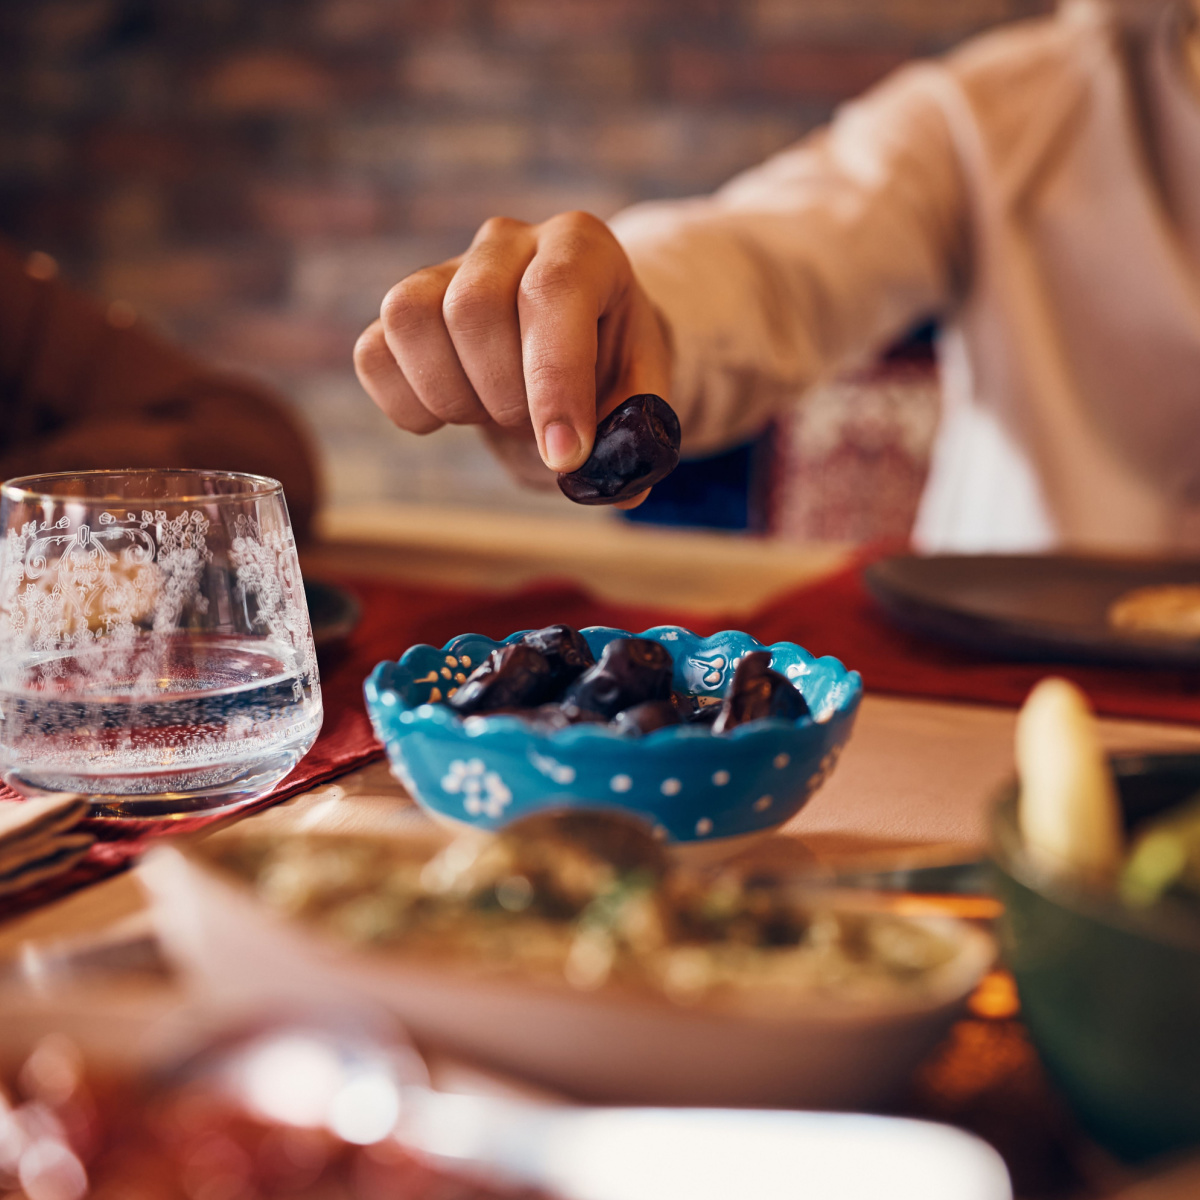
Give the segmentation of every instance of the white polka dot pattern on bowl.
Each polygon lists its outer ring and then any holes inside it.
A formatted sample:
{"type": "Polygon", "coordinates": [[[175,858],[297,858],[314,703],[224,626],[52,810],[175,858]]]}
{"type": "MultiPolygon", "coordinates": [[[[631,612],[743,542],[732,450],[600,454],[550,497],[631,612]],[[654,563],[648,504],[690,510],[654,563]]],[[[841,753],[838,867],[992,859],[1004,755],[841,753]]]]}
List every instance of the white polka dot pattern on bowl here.
{"type": "Polygon", "coordinates": [[[767,810],[771,805],[773,801],[773,797],[768,794],[760,797],[753,803],[753,809],[757,812],[762,812],[767,810]]]}
{"type": "Polygon", "coordinates": [[[706,836],[712,831],[713,823],[709,818],[705,817],[698,820],[695,827],[696,834],[699,836],[706,836]]]}
{"type": "Polygon", "coordinates": [[[628,792],[632,786],[632,778],[626,774],[616,774],[610,781],[610,787],[614,792],[621,793],[628,792]]]}
{"type": "Polygon", "coordinates": [[[682,784],[679,779],[672,777],[664,780],[660,788],[663,795],[668,796],[673,796],[678,794],[682,789],[682,784]]]}
{"type": "Polygon", "coordinates": [[[774,757],[773,762],[774,767],[781,770],[787,767],[791,761],[790,756],[786,753],[779,753],[774,757]]]}
{"type": "Polygon", "coordinates": [[[715,772],[712,777],[712,782],[714,786],[722,787],[728,784],[731,777],[729,771],[723,769],[715,772]]]}

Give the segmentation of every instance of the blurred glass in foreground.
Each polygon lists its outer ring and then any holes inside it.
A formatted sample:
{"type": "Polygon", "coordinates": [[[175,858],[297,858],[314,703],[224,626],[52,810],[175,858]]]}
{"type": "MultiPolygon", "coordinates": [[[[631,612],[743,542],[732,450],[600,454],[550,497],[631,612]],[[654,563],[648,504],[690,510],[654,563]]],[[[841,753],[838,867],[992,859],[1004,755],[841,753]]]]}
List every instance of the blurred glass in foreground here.
{"type": "Polygon", "coordinates": [[[412,1065],[401,1052],[393,1054],[313,1029],[287,1027],[213,1047],[163,1080],[86,1069],[76,1044],[59,1034],[44,1037],[12,1077],[0,1081],[0,1193],[13,1200],[269,1200],[284,1196],[299,1200],[538,1200],[539,1192],[479,1180],[447,1169],[402,1144],[394,1135],[412,1065]]]}

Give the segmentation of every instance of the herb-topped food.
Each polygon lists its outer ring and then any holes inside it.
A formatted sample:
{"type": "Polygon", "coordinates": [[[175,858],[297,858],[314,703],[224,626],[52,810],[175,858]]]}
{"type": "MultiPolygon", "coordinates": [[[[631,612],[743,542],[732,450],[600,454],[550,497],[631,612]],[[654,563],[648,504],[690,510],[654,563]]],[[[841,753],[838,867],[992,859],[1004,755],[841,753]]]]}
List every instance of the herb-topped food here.
{"type": "Polygon", "coordinates": [[[939,967],[950,962],[961,948],[961,938],[948,929],[878,911],[845,909],[823,899],[804,898],[778,876],[730,866],[706,875],[673,865],[662,846],[642,824],[616,813],[559,811],[523,818],[489,839],[467,834],[428,858],[404,853],[393,844],[365,839],[217,840],[206,853],[250,882],[266,903],[353,944],[456,961],[477,970],[557,981],[585,991],[613,982],[657,993],[682,1004],[708,1000],[775,1011],[807,995],[830,993],[849,1000],[922,993],[939,967]]]}

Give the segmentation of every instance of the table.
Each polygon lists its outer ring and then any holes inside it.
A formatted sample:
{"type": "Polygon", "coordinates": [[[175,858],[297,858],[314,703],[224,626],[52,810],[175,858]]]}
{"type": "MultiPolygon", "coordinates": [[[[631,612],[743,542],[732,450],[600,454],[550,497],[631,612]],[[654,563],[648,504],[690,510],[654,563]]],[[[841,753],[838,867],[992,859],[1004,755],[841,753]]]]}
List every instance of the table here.
{"type": "MultiPolygon", "coordinates": [[[[586,522],[393,506],[372,506],[327,514],[321,524],[321,541],[304,554],[305,571],[313,575],[358,575],[485,589],[512,589],[548,575],[575,582],[615,601],[670,606],[697,612],[746,613],[788,589],[823,577],[848,561],[845,547],[791,544],[730,535],[652,530],[609,519],[586,522]]],[[[967,860],[985,847],[987,806],[994,790],[1012,770],[1013,711],[990,707],[868,695],[863,703],[858,728],[832,780],[783,831],[797,854],[834,869],[893,861],[898,854],[967,860]]],[[[247,824],[275,832],[329,831],[427,836],[430,825],[382,764],[376,763],[246,819],[247,824]]],[[[0,927],[0,962],[31,945],[36,947],[136,926],[146,910],[134,877],[123,874],[0,927]]],[[[1141,721],[1103,720],[1101,733],[1110,748],[1200,749],[1200,730],[1141,721]]]]}
{"type": "MultiPolygon", "coordinates": [[[[325,541],[306,556],[306,569],[318,574],[363,574],[473,588],[515,588],[549,576],[567,579],[613,601],[734,615],[758,609],[780,594],[833,573],[850,559],[849,548],[693,531],[663,531],[607,519],[586,521],[465,512],[412,506],[369,505],[328,513],[320,525],[325,541]]],[[[948,854],[976,855],[986,842],[986,812],[993,791],[1011,770],[1015,714],[1009,709],[868,695],[863,703],[856,731],[832,779],[785,830],[818,858],[834,862],[919,847],[948,854]]],[[[1103,720],[1104,741],[1113,749],[1200,749],[1200,729],[1142,721],[1103,720]]],[[[387,777],[342,780],[342,787],[368,785],[375,801],[402,800],[404,792],[387,777]]],[[[349,810],[328,806],[321,816],[295,816],[299,820],[337,823],[350,818],[349,810]]],[[[278,808],[252,820],[288,820],[278,808]]],[[[290,812],[309,812],[306,800],[290,806],[290,812]]]]}

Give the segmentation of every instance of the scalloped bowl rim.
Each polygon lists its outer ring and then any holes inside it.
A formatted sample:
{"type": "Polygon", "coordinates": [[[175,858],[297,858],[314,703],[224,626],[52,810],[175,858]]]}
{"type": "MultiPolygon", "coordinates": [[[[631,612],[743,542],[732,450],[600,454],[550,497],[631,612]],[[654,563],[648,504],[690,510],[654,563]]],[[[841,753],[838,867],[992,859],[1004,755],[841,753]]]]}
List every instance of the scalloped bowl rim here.
{"type": "MultiPolygon", "coordinates": [[[[862,676],[831,655],[816,657],[797,643],[786,641],[764,644],[741,630],[723,630],[703,638],[682,626],[659,625],[638,633],[607,626],[586,626],[579,633],[611,635],[610,640],[621,637],[649,638],[663,644],[680,640],[680,634],[696,641],[698,649],[717,639],[735,636],[748,642],[746,653],[758,650],[797,652],[811,666],[820,665],[833,672],[835,681],[849,686],[834,706],[817,718],[807,714],[793,721],[769,717],[742,725],[727,733],[717,735],[705,727],[690,725],[667,726],[633,739],[606,722],[581,724],[546,732],[537,730],[522,718],[508,714],[479,714],[464,719],[443,703],[430,702],[408,705],[394,688],[379,686],[379,676],[387,667],[404,667],[406,659],[429,644],[411,645],[398,660],[383,660],[373,669],[365,684],[368,702],[411,715],[401,736],[430,725],[478,743],[506,740],[514,734],[561,748],[617,740],[625,747],[656,748],[675,742],[684,743],[695,739],[743,742],[783,729],[799,730],[827,723],[853,712],[863,695],[862,676]]],[[[440,653],[454,653],[457,644],[469,638],[499,649],[532,631],[524,628],[498,640],[470,632],[456,635],[441,647],[440,653]]]]}

